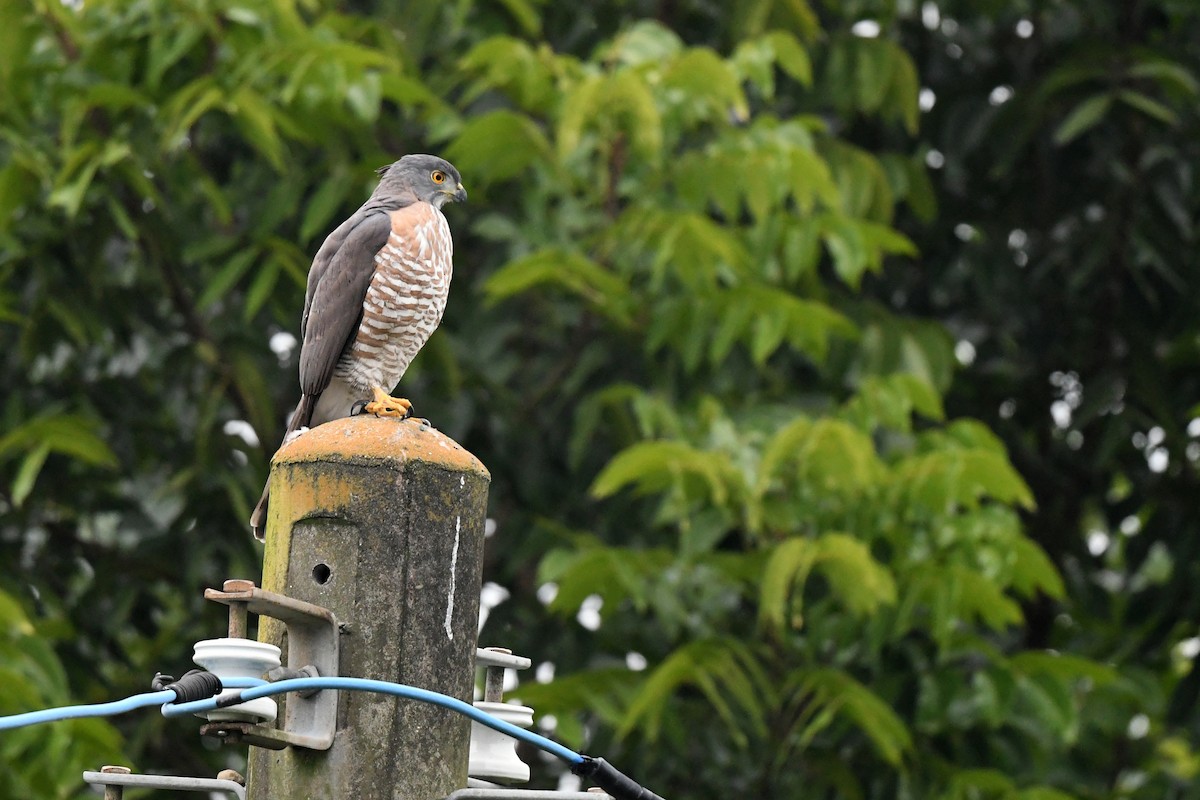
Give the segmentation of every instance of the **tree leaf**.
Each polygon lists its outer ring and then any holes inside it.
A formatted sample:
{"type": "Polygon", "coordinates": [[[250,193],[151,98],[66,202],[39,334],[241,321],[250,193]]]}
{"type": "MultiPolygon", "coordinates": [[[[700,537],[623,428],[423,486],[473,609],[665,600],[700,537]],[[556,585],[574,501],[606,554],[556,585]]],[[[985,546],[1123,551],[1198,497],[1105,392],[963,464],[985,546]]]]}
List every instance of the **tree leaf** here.
{"type": "Polygon", "coordinates": [[[757,490],[760,497],[779,479],[785,487],[798,480],[823,492],[859,492],[879,481],[888,472],[875,453],[874,444],[866,434],[843,421],[826,418],[814,420],[798,417],[774,434],[767,443],[759,466],[757,490]]]}
{"type": "Polygon", "coordinates": [[[259,311],[274,291],[280,270],[280,258],[272,257],[257,271],[246,294],[245,305],[243,311],[243,319],[249,322],[259,311]]]}
{"type": "Polygon", "coordinates": [[[168,151],[180,146],[193,124],[206,113],[224,102],[225,95],[210,76],[204,76],[196,79],[174,94],[168,102],[165,110],[170,122],[164,126],[164,132],[161,138],[161,148],[168,151]]]}
{"type": "Polygon", "coordinates": [[[207,309],[223,298],[243,276],[259,256],[259,252],[253,249],[244,249],[235,253],[206,285],[204,291],[196,301],[196,307],[201,310],[207,309]]]}
{"type": "Polygon", "coordinates": [[[715,503],[723,503],[728,495],[728,484],[733,474],[726,460],[717,453],[701,451],[683,442],[673,441],[638,442],[618,453],[595,479],[589,491],[596,498],[605,498],[630,485],[636,485],[641,492],[655,492],[667,489],[686,477],[698,478],[708,489],[715,503]]]}
{"type": "Polygon", "coordinates": [[[894,71],[893,54],[888,47],[889,43],[882,40],[856,38],[851,41],[856,65],[856,79],[855,86],[859,107],[862,111],[870,113],[879,109],[887,92],[894,71]]]}
{"type": "Polygon", "coordinates": [[[117,466],[117,456],[96,433],[97,423],[77,415],[47,412],[17,426],[0,438],[0,458],[8,455],[47,448],[51,451],[69,456],[87,464],[109,468],[117,466]]]}
{"type": "Polygon", "coordinates": [[[606,49],[603,55],[604,60],[619,63],[626,66],[636,66],[649,63],[660,63],[668,61],[683,51],[683,42],[679,35],[658,21],[646,19],[634,22],[618,35],[606,49]]]}
{"type": "Polygon", "coordinates": [[[1015,537],[1010,544],[1014,560],[1012,582],[1013,590],[1025,597],[1032,598],[1038,591],[1053,599],[1062,599],[1067,594],[1062,578],[1053,563],[1045,552],[1034,540],[1023,537],[1015,537]]]}
{"type": "Polygon", "coordinates": [[[617,610],[623,601],[631,599],[636,609],[646,609],[648,584],[672,563],[673,555],[665,549],[642,550],[608,547],[595,543],[572,551],[560,550],[549,553],[540,563],[538,573],[540,582],[555,582],[559,587],[554,599],[547,607],[553,611],[570,614],[577,612],[586,596],[597,595],[601,597],[605,608],[617,610]]]}
{"type": "Polygon", "coordinates": [[[814,539],[791,537],[775,547],[768,559],[762,578],[759,597],[759,625],[782,633],[785,627],[798,628],[802,625],[802,595],[809,573],[815,569],[822,571],[843,606],[855,616],[862,617],[871,615],[882,605],[895,604],[897,595],[895,583],[888,570],[874,559],[866,545],[849,535],[841,533],[825,533],[814,539]]]}
{"type": "Polygon", "coordinates": [[[1031,491],[1003,454],[981,449],[962,449],[940,451],[903,459],[895,468],[894,473],[898,486],[911,504],[935,513],[944,514],[956,508],[976,508],[984,497],[1029,508],[1033,507],[1034,501],[1031,491]]]}
{"type": "Polygon", "coordinates": [[[283,142],[277,131],[274,115],[270,104],[258,93],[244,85],[234,93],[226,103],[226,108],[246,137],[277,171],[283,171],[283,142]]]}
{"type": "Polygon", "coordinates": [[[598,264],[578,253],[558,248],[548,248],[507,264],[493,275],[484,283],[484,290],[490,301],[495,302],[529,291],[535,287],[549,285],[562,288],[579,297],[617,322],[624,324],[628,319],[629,292],[625,283],[598,264]]]}
{"type": "Polygon", "coordinates": [[[1017,671],[1027,674],[1047,674],[1059,680],[1071,683],[1086,681],[1096,685],[1103,685],[1115,683],[1120,679],[1120,674],[1114,666],[1101,663],[1079,656],[1048,651],[1037,651],[1029,650],[1010,657],[1010,664],[1017,671]]]}
{"type": "Polygon", "coordinates": [[[336,211],[347,198],[351,184],[344,170],[336,170],[325,179],[311,196],[305,208],[305,212],[300,225],[300,238],[304,243],[312,240],[314,236],[329,228],[331,219],[336,211]]]}
{"type": "Polygon", "coordinates": [[[690,48],[670,62],[662,76],[663,85],[684,103],[704,109],[696,116],[703,118],[713,118],[724,121],[731,117],[738,120],[746,119],[749,113],[746,99],[733,67],[708,48],[690,48]]]}
{"type": "Polygon", "coordinates": [[[1060,146],[1067,144],[1099,123],[1113,104],[1113,95],[1108,93],[1094,95],[1077,105],[1055,131],[1053,135],[1054,142],[1060,146]]]}
{"type": "Polygon", "coordinates": [[[349,84],[345,90],[345,98],[346,104],[357,119],[367,124],[372,124],[378,119],[380,114],[383,89],[381,76],[377,72],[371,71],[365,73],[357,80],[349,84]]]}
{"type": "Polygon", "coordinates": [[[865,686],[844,672],[834,668],[799,669],[789,681],[785,691],[789,695],[793,694],[804,698],[804,702],[825,708],[854,725],[871,741],[879,755],[890,764],[897,765],[912,746],[912,738],[903,721],[887,704],[865,686]]]}
{"type": "Polygon", "coordinates": [[[801,590],[816,559],[818,548],[812,540],[801,537],[791,537],[774,548],[767,562],[760,586],[759,599],[759,626],[782,631],[786,627],[799,628],[804,623],[798,599],[790,603],[794,587],[798,585],[801,590]]]}
{"type": "Polygon", "coordinates": [[[541,18],[533,4],[526,0],[500,0],[501,4],[518,24],[526,36],[537,36],[541,31],[541,18]]]}
{"type": "Polygon", "coordinates": [[[1192,72],[1179,63],[1165,59],[1150,59],[1141,61],[1130,66],[1128,72],[1131,77],[1157,80],[1162,87],[1171,86],[1193,97],[1200,96],[1200,82],[1192,72]]]}
{"type": "Polygon", "coordinates": [[[802,85],[807,86],[811,85],[813,79],[811,61],[806,51],[795,36],[785,31],[772,31],[763,37],[769,43],[775,56],[776,63],[783,72],[802,85]]]}
{"type": "Polygon", "coordinates": [[[507,110],[498,110],[471,118],[447,149],[447,157],[453,161],[465,175],[477,176],[482,181],[500,181],[515,177],[533,165],[546,163],[552,156],[550,144],[536,124],[526,116],[507,110]]]}
{"type": "Polygon", "coordinates": [[[886,118],[900,120],[909,134],[914,136],[918,133],[920,119],[919,96],[920,82],[917,69],[910,55],[894,42],[888,42],[887,46],[890,54],[891,76],[882,105],[883,112],[886,118]]]}
{"type": "Polygon", "coordinates": [[[21,508],[32,490],[35,482],[40,471],[51,451],[51,444],[43,442],[28,453],[22,461],[11,486],[11,499],[14,507],[21,508]]]}
{"type": "Polygon", "coordinates": [[[677,649],[651,672],[631,702],[624,721],[617,731],[618,738],[625,738],[636,728],[642,726],[649,741],[657,740],[666,706],[674,699],[680,686],[689,685],[697,687],[742,747],[749,742],[748,732],[761,737],[766,731],[764,687],[762,679],[756,679],[755,671],[747,668],[752,659],[742,644],[731,638],[696,640],[677,649]]]}
{"type": "Polygon", "coordinates": [[[1178,118],[1174,111],[1161,103],[1143,94],[1129,90],[1123,90],[1116,93],[1116,97],[1122,102],[1150,117],[1170,125],[1177,124],[1178,118]]]}

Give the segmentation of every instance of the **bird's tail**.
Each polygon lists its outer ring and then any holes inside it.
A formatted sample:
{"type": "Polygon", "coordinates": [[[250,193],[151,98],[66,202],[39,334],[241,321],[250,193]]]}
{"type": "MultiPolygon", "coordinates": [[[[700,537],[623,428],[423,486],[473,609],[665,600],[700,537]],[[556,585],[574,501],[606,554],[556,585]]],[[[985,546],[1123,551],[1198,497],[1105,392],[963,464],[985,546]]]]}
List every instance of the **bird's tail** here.
{"type": "MultiPolygon", "coordinates": [[[[283,440],[285,444],[293,434],[303,427],[307,427],[311,421],[316,402],[318,396],[303,394],[288,424],[283,440]]],[[[269,490],[270,484],[269,477],[261,496],[250,518],[250,526],[255,537],[260,541],[265,540],[265,527],[269,505],[269,490]]]]}

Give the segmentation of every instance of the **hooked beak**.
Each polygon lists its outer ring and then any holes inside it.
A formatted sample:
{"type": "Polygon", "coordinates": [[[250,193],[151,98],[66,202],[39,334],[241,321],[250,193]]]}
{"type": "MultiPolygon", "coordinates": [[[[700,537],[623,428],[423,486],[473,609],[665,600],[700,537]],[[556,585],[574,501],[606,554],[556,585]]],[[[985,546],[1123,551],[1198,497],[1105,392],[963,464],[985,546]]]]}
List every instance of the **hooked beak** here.
{"type": "Polygon", "coordinates": [[[467,193],[461,182],[457,184],[457,191],[453,192],[452,199],[456,202],[465,202],[467,199],[467,193]]]}

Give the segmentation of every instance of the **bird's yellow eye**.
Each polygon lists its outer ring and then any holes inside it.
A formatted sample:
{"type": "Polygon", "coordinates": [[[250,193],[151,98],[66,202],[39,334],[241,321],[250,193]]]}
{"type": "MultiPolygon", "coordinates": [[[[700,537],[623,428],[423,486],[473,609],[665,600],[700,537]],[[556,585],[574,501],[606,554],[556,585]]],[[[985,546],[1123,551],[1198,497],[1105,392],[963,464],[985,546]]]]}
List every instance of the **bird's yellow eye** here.
{"type": "Polygon", "coordinates": [[[441,184],[445,182],[446,176],[444,172],[440,171],[434,171],[431,175],[431,180],[436,184],[441,184]]]}

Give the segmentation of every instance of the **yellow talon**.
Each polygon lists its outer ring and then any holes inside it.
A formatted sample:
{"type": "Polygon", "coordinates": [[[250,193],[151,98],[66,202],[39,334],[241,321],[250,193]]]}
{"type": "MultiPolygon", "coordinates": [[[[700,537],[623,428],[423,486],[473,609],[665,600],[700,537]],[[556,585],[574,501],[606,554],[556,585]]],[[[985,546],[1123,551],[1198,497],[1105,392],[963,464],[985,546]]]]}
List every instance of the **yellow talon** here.
{"type": "Polygon", "coordinates": [[[413,405],[408,399],[392,397],[380,387],[373,386],[374,400],[366,404],[363,410],[379,417],[392,417],[404,419],[413,415],[413,405]]]}

